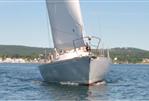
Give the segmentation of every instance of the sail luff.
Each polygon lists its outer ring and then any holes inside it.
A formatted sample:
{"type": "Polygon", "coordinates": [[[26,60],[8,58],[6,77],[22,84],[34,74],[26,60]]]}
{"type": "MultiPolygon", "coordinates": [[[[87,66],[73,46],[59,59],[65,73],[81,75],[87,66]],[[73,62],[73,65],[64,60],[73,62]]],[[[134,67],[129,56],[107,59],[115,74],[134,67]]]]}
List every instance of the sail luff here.
{"type": "Polygon", "coordinates": [[[80,7],[79,0],[75,0],[75,2],[70,2],[73,0],[61,0],[61,2],[59,2],[56,0],[47,0],[46,2],[49,16],[51,27],[52,34],[54,45],[55,48],[64,49],[70,49],[74,48],[73,41],[79,39],[81,40],[78,41],[76,47],[79,47],[84,46],[84,43],[83,39],[81,39],[80,39],[83,35],[82,31],[83,29],[83,23],[81,13],[80,7]]]}

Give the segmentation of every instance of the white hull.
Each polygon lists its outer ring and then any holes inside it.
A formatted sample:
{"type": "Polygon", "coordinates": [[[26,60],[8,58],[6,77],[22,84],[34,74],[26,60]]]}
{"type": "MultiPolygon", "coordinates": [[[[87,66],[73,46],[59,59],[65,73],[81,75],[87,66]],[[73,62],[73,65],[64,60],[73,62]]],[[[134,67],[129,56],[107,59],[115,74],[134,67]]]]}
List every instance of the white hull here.
{"type": "Polygon", "coordinates": [[[44,80],[47,82],[62,83],[62,82],[67,83],[88,84],[87,85],[98,82],[103,80],[106,73],[107,73],[109,64],[109,59],[104,57],[100,57],[95,59],[91,58],[88,56],[84,57],[79,57],[67,60],[58,61],[53,63],[45,64],[39,66],[40,72],[44,80]]]}

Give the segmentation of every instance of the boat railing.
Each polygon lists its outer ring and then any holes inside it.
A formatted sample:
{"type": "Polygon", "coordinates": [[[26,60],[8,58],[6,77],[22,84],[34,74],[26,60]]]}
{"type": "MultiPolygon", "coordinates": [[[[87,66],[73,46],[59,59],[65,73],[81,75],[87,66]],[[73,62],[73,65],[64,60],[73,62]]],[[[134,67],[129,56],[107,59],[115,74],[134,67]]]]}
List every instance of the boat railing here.
{"type": "Polygon", "coordinates": [[[83,39],[85,44],[86,50],[87,51],[90,53],[88,54],[92,53],[97,56],[104,56],[104,49],[102,48],[100,48],[101,38],[94,36],[87,36],[83,37],[79,38],[80,39],[73,40],[74,50],[78,49],[77,48],[77,45],[78,41],[82,40],[83,39]]]}
{"type": "MultiPolygon", "coordinates": [[[[102,57],[109,56],[109,54],[105,52],[106,50],[102,47],[100,46],[102,46],[101,43],[101,39],[99,37],[93,36],[85,36],[87,37],[83,37],[79,39],[74,40],[73,43],[74,46],[74,50],[78,50],[77,45],[75,44],[79,43],[76,41],[79,41],[83,39],[85,44],[85,46],[83,46],[83,50],[87,51],[87,53],[88,51],[90,56],[95,56],[95,57],[99,56],[102,57]]],[[[56,59],[57,56],[60,55],[64,54],[65,52],[66,51],[62,50],[53,49],[49,54],[46,50],[45,48],[44,53],[41,57],[40,55],[39,57],[41,61],[41,63],[49,63],[56,59]]]]}

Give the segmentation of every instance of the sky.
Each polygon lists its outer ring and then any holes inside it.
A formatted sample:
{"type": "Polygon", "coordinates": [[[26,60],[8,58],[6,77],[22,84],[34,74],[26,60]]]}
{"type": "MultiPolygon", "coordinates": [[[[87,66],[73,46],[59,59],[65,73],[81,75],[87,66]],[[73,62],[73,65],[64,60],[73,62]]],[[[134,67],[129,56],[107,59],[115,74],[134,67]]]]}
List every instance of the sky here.
{"type": "MultiPolygon", "coordinates": [[[[84,24],[84,28],[87,34],[96,36],[101,37],[102,40],[105,48],[124,47],[133,47],[142,49],[149,50],[149,1],[147,0],[80,0],[81,8],[84,24]]],[[[51,32],[48,21],[46,5],[44,0],[0,0],[0,45],[21,45],[37,47],[53,47],[51,32]]]]}

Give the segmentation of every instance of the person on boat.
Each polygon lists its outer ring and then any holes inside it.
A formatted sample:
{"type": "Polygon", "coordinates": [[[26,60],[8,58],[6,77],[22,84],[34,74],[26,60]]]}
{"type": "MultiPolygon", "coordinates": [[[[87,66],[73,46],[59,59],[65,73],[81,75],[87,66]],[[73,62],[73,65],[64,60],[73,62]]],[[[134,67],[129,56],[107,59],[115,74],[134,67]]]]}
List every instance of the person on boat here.
{"type": "Polygon", "coordinates": [[[90,52],[91,50],[91,48],[87,42],[86,44],[86,51],[90,52]]]}

